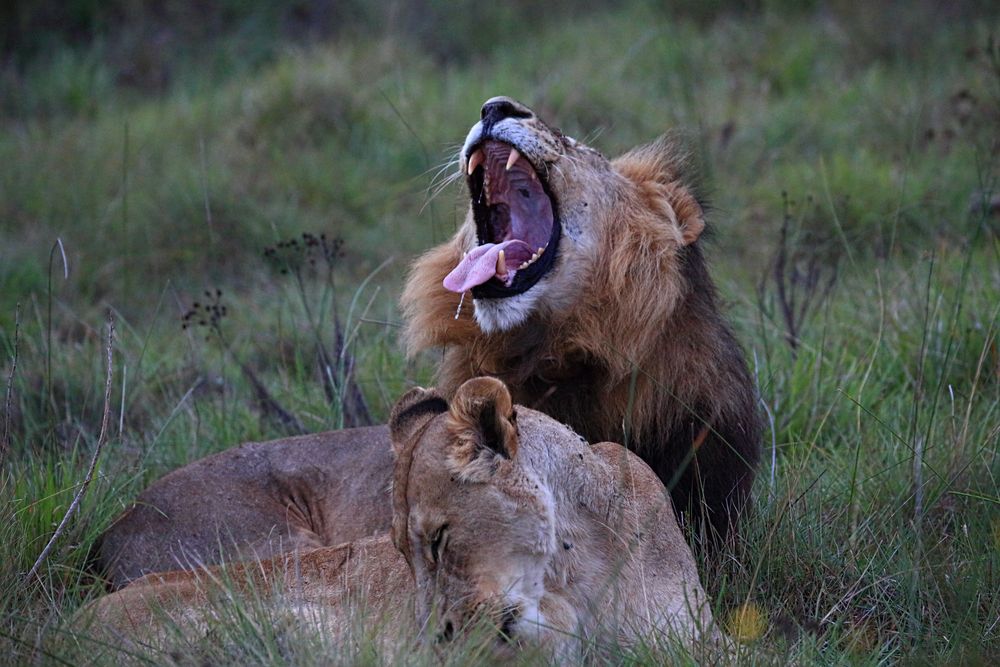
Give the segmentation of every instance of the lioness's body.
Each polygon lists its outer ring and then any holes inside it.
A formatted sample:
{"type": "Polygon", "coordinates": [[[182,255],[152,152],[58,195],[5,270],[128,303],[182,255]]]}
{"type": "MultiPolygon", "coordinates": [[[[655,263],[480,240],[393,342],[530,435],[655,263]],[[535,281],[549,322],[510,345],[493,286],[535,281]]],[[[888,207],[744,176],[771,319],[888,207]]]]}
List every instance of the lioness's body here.
{"type": "Polygon", "coordinates": [[[389,489],[393,464],[387,426],[376,426],[302,436],[269,442],[248,443],[196,461],[163,477],[143,492],[132,507],[103,535],[99,555],[111,585],[116,588],[146,574],[209,565],[225,560],[263,558],[289,551],[336,545],[387,531],[390,522],[389,489]]]}
{"type": "Polygon", "coordinates": [[[497,380],[479,377],[463,385],[450,403],[433,390],[413,389],[398,402],[392,417],[393,496],[382,500],[391,509],[394,543],[387,534],[340,546],[298,551],[263,560],[195,570],[152,574],[92,603],[82,613],[77,625],[113,644],[169,641],[168,629],[180,626],[187,641],[196,641],[216,619],[235,618],[241,604],[265,604],[273,611],[334,637],[344,636],[360,619],[368,634],[400,643],[409,640],[417,629],[445,639],[457,638],[476,620],[495,623],[500,635],[495,647],[502,652],[524,639],[553,646],[563,658],[570,658],[579,641],[651,641],[664,632],[687,644],[716,633],[692,555],[679,529],[664,486],[646,465],[622,446],[606,442],[590,446],[569,428],[538,412],[512,404],[507,389],[497,380]],[[435,546],[441,563],[428,562],[427,554],[433,533],[445,525],[449,538],[435,546]]]}
{"type": "Polygon", "coordinates": [[[170,641],[170,631],[179,630],[193,644],[215,621],[236,621],[243,612],[320,629],[334,640],[374,623],[400,629],[410,624],[413,615],[406,602],[412,594],[412,579],[407,565],[386,534],[343,545],[288,553],[264,560],[201,569],[155,573],[139,579],[122,589],[95,601],[82,611],[76,622],[77,628],[101,639],[106,648],[158,645],[170,641]],[[268,609],[254,611],[254,605],[266,605],[268,609]]]}

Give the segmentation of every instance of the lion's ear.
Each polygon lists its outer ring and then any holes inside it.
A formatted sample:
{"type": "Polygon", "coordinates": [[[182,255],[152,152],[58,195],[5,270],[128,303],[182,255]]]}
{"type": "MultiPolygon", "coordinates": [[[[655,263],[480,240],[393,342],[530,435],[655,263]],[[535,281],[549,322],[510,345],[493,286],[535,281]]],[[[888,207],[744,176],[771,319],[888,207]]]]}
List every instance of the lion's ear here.
{"type": "Polygon", "coordinates": [[[389,424],[391,438],[393,449],[397,454],[431,418],[448,411],[449,406],[446,400],[433,389],[425,389],[421,387],[415,387],[403,395],[392,408],[389,424]]]}
{"type": "Polygon", "coordinates": [[[683,245],[689,245],[697,240],[705,229],[704,210],[693,192],[689,179],[684,175],[689,171],[687,155],[679,146],[683,143],[666,134],[650,144],[638,147],[612,161],[614,168],[638,187],[652,210],[663,211],[673,224],[677,226],[683,245]]]}
{"type": "Polygon", "coordinates": [[[510,394],[505,384],[496,378],[482,377],[469,380],[459,387],[451,403],[447,425],[449,433],[454,440],[448,461],[459,470],[482,458],[491,460],[498,455],[509,460],[516,456],[518,446],[516,416],[510,394]]]}
{"type": "Polygon", "coordinates": [[[689,245],[697,240],[705,229],[704,210],[697,200],[688,188],[677,182],[666,185],[667,198],[676,216],[676,220],[682,236],[684,245],[689,245]]]}

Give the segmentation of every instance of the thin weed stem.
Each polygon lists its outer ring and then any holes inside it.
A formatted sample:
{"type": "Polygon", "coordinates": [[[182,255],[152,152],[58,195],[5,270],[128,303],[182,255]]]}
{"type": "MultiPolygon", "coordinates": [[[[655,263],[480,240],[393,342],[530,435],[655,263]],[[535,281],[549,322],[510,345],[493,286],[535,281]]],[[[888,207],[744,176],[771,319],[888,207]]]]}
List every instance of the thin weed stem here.
{"type": "Polygon", "coordinates": [[[21,317],[21,303],[17,302],[15,310],[15,325],[12,355],[12,364],[8,377],[5,396],[4,425],[4,430],[3,437],[0,441],[0,463],[2,463],[4,456],[10,451],[11,423],[11,408],[13,388],[13,383],[16,372],[18,360],[21,317]]]}
{"type": "MultiPolygon", "coordinates": [[[[128,166],[130,135],[129,123],[126,121],[123,126],[122,163],[121,180],[122,202],[121,232],[124,251],[123,264],[132,254],[129,239],[129,209],[128,186],[128,166]]],[[[131,271],[122,270],[122,301],[127,304],[128,298],[131,291],[130,286],[131,271]]]]}
{"type": "Polygon", "coordinates": [[[51,551],[55,543],[65,530],[70,519],[78,508],[93,479],[97,464],[107,438],[110,413],[111,393],[113,374],[114,320],[113,316],[109,311],[107,321],[108,326],[106,352],[106,358],[107,370],[106,375],[104,403],[100,433],[84,480],[73,499],[63,518],[24,579],[24,585],[29,584],[34,578],[51,551]]]}
{"type": "Polygon", "coordinates": [[[68,264],[63,243],[59,236],[50,249],[47,278],[47,290],[46,294],[47,302],[46,337],[46,392],[50,411],[55,409],[52,381],[52,268],[55,250],[59,250],[63,262],[64,280],[68,280],[68,264]]]}

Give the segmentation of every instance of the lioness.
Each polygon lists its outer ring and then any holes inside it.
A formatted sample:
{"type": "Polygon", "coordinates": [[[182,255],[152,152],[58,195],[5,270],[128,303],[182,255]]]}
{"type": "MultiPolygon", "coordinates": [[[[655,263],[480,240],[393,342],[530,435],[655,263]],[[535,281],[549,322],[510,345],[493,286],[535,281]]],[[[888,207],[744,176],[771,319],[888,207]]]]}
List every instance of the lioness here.
{"type": "Polygon", "coordinates": [[[348,545],[299,551],[252,563],[149,575],[89,605],[79,624],[114,642],[167,639],[166,624],[202,631],[231,604],[233,595],[263,599],[296,620],[338,638],[358,621],[357,605],[364,603],[366,618],[376,618],[378,634],[398,639],[418,627],[438,641],[454,640],[474,623],[484,621],[496,631],[494,648],[502,653],[522,641],[552,646],[567,657],[583,637],[628,642],[666,631],[687,644],[716,631],[690,550],[679,529],[664,486],[642,461],[620,445],[605,442],[592,446],[567,427],[537,411],[513,405],[507,387],[491,377],[464,382],[450,402],[434,390],[413,389],[395,404],[390,423],[393,453],[392,534],[360,540],[348,545]],[[401,612],[409,611],[416,582],[415,624],[409,624],[401,612]]]}
{"type": "Polygon", "coordinates": [[[611,630],[617,640],[627,642],[667,629],[687,644],[713,630],[711,613],[690,550],[681,533],[664,486],[646,464],[622,446],[608,442],[591,445],[567,427],[537,411],[514,405],[505,384],[492,378],[476,378],[460,386],[450,404],[435,390],[412,389],[397,403],[390,421],[396,458],[393,488],[393,539],[411,567],[416,581],[418,622],[434,629],[438,640],[447,640],[481,614],[497,627],[499,647],[520,639],[541,640],[561,646],[561,655],[577,640],[611,630]]]}
{"type": "MultiPolygon", "coordinates": [[[[482,107],[482,120],[474,125],[459,156],[471,196],[469,214],[455,237],[417,260],[404,291],[405,339],[411,353],[438,345],[446,350],[437,376],[441,393],[448,398],[466,378],[493,375],[510,385],[515,400],[563,420],[590,440],[620,440],[646,460],[672,492],[675,506],[711,523],[716,534],[726,534],[746,500],[759,454],[761,422],[743,354],[719,312],[698,241],[704,228],[703,211],[683,179],[678,151],[664,139],[611,160],[546,125],[528,108],[508,98],[492,98],[482,107]]],[[[172,473],[142,493],[133,507],[106,532],[98,560],[115,587],[145,573],[251,553],[265,555],[298,546],[334,545],[388,528],[384,499],[389,484],[388,429],[378,427],[243,445],[172,473]]]]}

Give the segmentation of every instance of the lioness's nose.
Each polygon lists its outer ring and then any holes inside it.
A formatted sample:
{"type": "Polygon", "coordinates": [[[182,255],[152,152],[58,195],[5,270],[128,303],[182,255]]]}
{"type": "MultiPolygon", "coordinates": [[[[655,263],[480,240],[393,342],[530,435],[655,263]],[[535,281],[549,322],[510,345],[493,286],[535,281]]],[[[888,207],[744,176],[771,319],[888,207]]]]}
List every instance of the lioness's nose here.
{"type": "Polygon", "coordinates": [[[489,99],[483,106],[481,110],[481,118],[484,125],[490,125],[506,118],[511,117],[518,117],[525,118],[531,116],[531,112],[511,98],[501,96],[489,99]]]}

